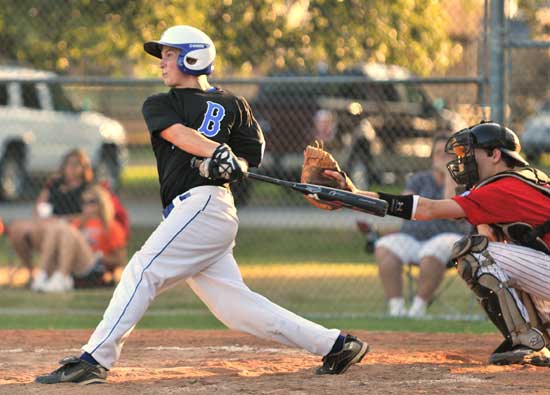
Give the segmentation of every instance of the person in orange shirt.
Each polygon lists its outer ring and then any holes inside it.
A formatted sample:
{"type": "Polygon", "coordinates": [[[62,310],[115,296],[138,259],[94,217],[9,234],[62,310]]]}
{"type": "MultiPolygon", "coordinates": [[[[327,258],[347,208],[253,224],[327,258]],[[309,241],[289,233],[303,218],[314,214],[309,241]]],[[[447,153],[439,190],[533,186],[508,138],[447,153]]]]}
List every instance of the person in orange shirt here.
{"type": "Polygon", "coordinates": [[[39,270],[32,283],[31,289],[44,292],[64,292],[74,288],[75,282],[79,284],[97,280],[107,271],[111,271],[125,262],[126,258],[126,233],[122,226],[114,219],[114,208],[110,194],[102,185],[94,184],[86,189],[82,195],[82,215],[68,222],[64,221],[57,221],[45,231],[42,246],[42,252],[38,266],[39,270]]]}

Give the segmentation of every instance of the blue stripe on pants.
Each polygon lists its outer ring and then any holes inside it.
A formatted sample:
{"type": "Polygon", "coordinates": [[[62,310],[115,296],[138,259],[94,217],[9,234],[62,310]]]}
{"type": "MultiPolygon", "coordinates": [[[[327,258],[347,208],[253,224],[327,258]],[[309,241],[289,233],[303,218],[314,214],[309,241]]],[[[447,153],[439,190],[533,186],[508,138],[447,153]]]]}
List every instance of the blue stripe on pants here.
{"type": "Polygon", "coordinates": [[[116,322],[111,330],[107,335],[94,349],[90,354],[92,354],[102,345],[103,345],[113,332],[126,312],[128,307],[132,301],[143,279],[144,273],[153,263],[157,257],[159,257],[166,249],[170,244],[191,222],[195,220],[200,213],[204,211],[210,201],[211,197],[210,195],[203,208],[196,213],[167,243],[161,250],[158,254],[154,256],[148,264],[144,268],[141,273],[140,278],[130,298],[116,322]]]}

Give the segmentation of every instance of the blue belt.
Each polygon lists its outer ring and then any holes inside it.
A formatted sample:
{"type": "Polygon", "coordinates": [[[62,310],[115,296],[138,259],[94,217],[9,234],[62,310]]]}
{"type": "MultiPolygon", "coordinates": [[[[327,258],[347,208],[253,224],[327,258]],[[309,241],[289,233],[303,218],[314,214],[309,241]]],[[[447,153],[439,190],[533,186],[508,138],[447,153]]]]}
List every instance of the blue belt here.
{"type": "Polygon", "coordinates": [[[169,205],[164,208],[163,213],[163,218],[167,218],[170,213],[175,207],[175,202],[180,202],[186,199],[191,196],[191,192],[187,192],[185,193],[180,195],[175,198],[174,199],[169,205]]]}

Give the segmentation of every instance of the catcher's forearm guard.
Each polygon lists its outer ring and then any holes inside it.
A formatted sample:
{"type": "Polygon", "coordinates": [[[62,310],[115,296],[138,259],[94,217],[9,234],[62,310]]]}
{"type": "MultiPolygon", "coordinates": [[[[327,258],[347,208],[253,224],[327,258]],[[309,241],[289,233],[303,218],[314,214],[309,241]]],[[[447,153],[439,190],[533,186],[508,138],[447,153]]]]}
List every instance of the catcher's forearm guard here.
{"type": "Polygon", "coordinates": [[[414,212],[414,195],[397,195],[387,194],[382,192],[378,192],[379,198],[387,202],[388,206],[387,214],[409,220],[412,219],[414,212]]]}

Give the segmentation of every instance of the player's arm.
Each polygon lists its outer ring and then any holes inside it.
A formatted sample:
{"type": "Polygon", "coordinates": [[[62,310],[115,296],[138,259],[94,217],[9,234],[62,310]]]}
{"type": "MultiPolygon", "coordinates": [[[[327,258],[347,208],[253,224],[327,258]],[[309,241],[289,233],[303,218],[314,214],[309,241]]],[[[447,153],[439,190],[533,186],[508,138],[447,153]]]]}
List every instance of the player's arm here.
{"type": "Polygon", "coordinates": [[[161,131],[160,136],[182,150],[197,157],[204,157],[209,158],[199,170],[202,176],[209,178],[223,178],[231,181],[241,178],[243,173],[248,170],[248,163],[247,159],[236,155],[227,144],[221,144],[205,137],[197,131],[181,124],[175,124],[161,131]],[[227,164],[233,169],[224,175],[213,169],[227,169],[227,164]],[[231,157],[235,159],[225,162],[231,157]],[[230,174],[234,171],[236,173],[230,174]]]}
{"type": "Polygon", "coordinates": [[[161,137],[187,153],[200,157],[211,157],[213,153],[220,144],[220,143],[214,141],[207,138],[194,129],[190,128],[179,123],[176,123],[163,130],[160,134],[161,137]]]}
{"type": "Polygon", "coordinates": [[[466,215],[461,206],[453,199],[448,199],[436,200],[420,197],[418,197],[418,201],[414,215],[414,219],[419,220],[446,219],[455,219],[464,218],[466,215]]]}
{"type": "Polygon", "coordinates": [[[326,170],[325,175],[338,181],[342,189],[347,189],[358,194],[374,198],[382,199],[388,201],[389,206],[387,214],[407,219],[425,220],[442,219],[455,219],[464,218],[466,215],[461,206],[452,199],[435,200],[422,197],[415,195],[393,195],[369,191],[358,190],[348,177],[345,178],[338,172],[326,170]]]}
{"type": "Polygon", "coordinates": [[[173,108],[170,100],[168,94],[158,94],[147,98],[143,105],[142,110],[143,116],[151,135],[157,135],[184,151],[199,157],[211,157],[215,150],[220,144],[207,138],[196,130],[182,124],[181,117],[173,108]]]}
{"type": "Polygon", "coordinates": [[[40,216],[38,211],[38,207],[42,204],[48,203],[49,197],[50,194],[48,189],[47,188],[43,188],[36,199],[33,209],[33,216],[38,217],[40,216]]]}
{"type": "Polygon", "coordinates": [[[460,205],[452,199],[439,199],[437,200],[421,197],[417,195],[393,195],[367,191],[357,190],[355,193],[388,201],[389,205],[388,214],[406,219],[425,220],[425,221],[437,219],[457,219],[464,218],[466,214],[460,205]],[[409,204],[411,209],[404,212],[410,212],[411,218],[407,218],[406,213],[405,216],[399,215],[398,206],[402,206],[406,208],[409,204]],[[396,207],[396,211],[392,212],[392,207],[396,207]]]}

